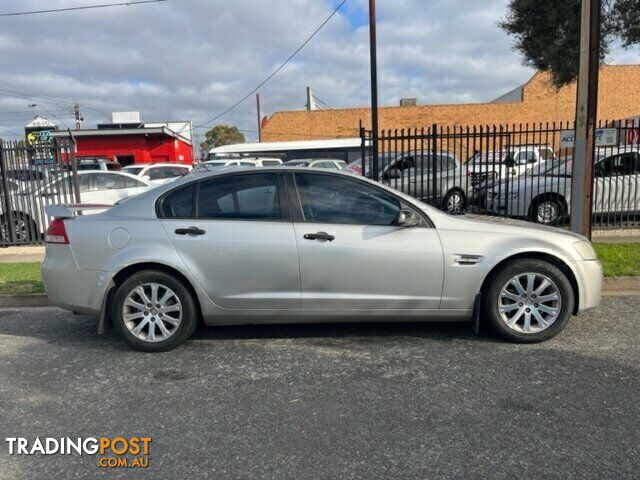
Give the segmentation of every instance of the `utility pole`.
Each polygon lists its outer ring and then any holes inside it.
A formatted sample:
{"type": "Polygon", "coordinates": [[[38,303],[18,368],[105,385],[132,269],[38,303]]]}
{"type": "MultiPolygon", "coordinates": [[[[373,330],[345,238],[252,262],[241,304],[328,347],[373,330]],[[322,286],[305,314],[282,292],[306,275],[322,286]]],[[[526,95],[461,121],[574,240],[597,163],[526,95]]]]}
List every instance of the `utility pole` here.
{"type": "Polygon", "coordinates": [[[76,123],[76,130],[80,130],[81,128],[81,124],[80,122],[84,120],[80,113],[80,111],[79,104],[75,103],[77,104],[74,104],[74,115],[76,123]]]}
{"type": "Polygon", "coordinates": [[[571,214],[570,225],[572,231],[591,239],[593,178],[598,85],[599,61],[601,0],[582,0],[581,11],[581,23],[579,69],[577,87],[575,126],[575,137],[573,163],[572,182],[571,214]]]}
{"type": "Polygon", "coordinates": [[[370,75],[371,83],[371,107],[372,129],[372,179],[378,180],[379,167],[378,164],[378,102],[377,79],[377,60],[376,37],[376,27],[375,0],[369,0],[369,26],[370,48],[370,65],[371,71],[370,75]]]}
{"type": "Polygon", "coordinates": [[[258,141],[261,142],[261,119],[260,102],[260,98],[259,93],[256,93],[256,97],[257,117],[257,123],[258,141]]]}

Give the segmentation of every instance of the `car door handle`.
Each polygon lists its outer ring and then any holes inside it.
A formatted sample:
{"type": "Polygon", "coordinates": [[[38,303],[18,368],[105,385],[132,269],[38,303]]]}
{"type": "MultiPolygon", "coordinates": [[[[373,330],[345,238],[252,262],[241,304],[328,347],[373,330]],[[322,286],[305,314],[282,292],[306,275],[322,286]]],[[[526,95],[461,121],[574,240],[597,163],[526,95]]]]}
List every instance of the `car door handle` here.
{"type": "Polygon", "coordinates": [[[205,231],[197,227],[193,226],[192,227],[184,228],[179,228],[175,230],[175,233],[179,235],[202,235],[206,233],[205,231]]]}
{"type": "Polygon", "coordinates": [[[316,233],[312,233],[304,234],[304,238],[310,240],[322,240],[333,241],[335,238],[335,236],[327,233],[325,232],[318,232],[316,233]]]}

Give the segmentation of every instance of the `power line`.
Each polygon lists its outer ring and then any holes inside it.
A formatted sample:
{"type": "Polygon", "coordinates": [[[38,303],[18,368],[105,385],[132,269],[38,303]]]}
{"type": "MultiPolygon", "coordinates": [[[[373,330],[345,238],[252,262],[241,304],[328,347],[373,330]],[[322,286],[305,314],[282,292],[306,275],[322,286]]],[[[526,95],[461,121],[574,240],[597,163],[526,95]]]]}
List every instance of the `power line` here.
{"type": "Polygon", "coordinates": [[[314,95],[312,94],[313,99],[318,103],[320,103],[320,104],[328,109],[332,109],[333,107],[330,106],[320,99],[314,95]]]}
{"type": "MultiPolygon", "coordinates": [[[[7,88],[0,86],[0,93],[4,93],[6,95],[27,100],[37,100],[38,102],[47,103],[64,107],[73,108],[75,102],[64,100],[49,96],[24,91],[16,90],[13,87],[7,88]]],[[[111,113],[90,104],[81,103],[81,105],[87,109],[100,113],[107,114],[111,113]]],[[[3,82],[0,82],[0,85],[9,85],[3,82]]]]}
{"type": "Polygon", "coordinates": [[[256,92],[272,78],[298,54],[332,18],[347,1],[348,0],[343,0],[332,12],[295,51],[270,74],[252,90],[229,107],[227,109],[201,124],[195,126],[195,128],[207,125],[216,120],[237,107],[256,92]]]}
{"type": "Polygon", "coordinates": [[[6,13],[0,13],[0,17],[17,16],[51,13],[66,12],[71,11],[92,9],[113,7],[120,6],[126,6],[163,2],[167,0],[139,0],[137,1],[132,1],[116,3],[92,5],[71,7],[55,9],[6,13]]]}

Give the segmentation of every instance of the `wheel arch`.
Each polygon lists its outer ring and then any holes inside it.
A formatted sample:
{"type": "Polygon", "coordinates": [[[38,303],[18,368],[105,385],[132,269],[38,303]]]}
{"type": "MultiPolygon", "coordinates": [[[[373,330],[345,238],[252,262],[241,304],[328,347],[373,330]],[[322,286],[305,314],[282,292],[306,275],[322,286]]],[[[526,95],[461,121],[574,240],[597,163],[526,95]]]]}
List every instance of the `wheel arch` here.
{"type": "Polygon", "coordinates": [[[580,302],[578,285],[576,277],[573,271],[565,261],[558,257],[547,253],[546,252],[523,252],[506,257],[494,266],[485,277],[480,289],[481,298],[484,299],[484,295],[492,280],[505,265],[513,261],[521,259],[536,259],[548,262],[561,270],[567,277],[571,285],[575,300],[572,314],[577,314],[580,302]]]}
{"type": "Polygon", "coordinates": [[[533,220],[535,218],[534,211],[538,202],[548,199],[558,200],[561,204],[564,210],[560,215],[566,215],[568,212],[568,204],[565,196],[560,193],[556,192],[545,192],[539,194],[531,199],[529,206],[528,213],[529,218],[533,220]]]}
{"type": "Polygon", "coordinates": [[[105,324],[111,321],[111,314],[110,310],[113,298],[118,286],[132,275],[141,271],[150,270],[154,270],[162,272],[179,279],[189,291],[193,298],[197,308],[198,322],[203,324],[202,306],[196,291],[191,281],[181,272],[175,268],[158,262],[139,262],[127,266],[118,271],[113,277],[105,296],[104,308],[103,315],[101,315],[99,330],[104,330],[105,324]]]}

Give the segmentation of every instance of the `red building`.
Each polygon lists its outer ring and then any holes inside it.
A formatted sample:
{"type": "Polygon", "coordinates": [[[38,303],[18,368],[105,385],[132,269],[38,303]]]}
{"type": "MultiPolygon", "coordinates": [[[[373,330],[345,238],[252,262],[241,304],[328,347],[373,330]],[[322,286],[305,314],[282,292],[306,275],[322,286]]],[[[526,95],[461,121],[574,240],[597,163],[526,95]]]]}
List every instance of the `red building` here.
{"type": "MultiPolygon", "coordinates": [[[[86,157],[99,157],[117,161],[123,166],[133,164],[158,163],[163,162],[193,164],[193,148],[191,140],[166,126],[155,126],[143,125],[136,128],[100,128],[88,130],[77,130],[71,132],[75,140],[76,148],[75,156],[79,159],[86,157]]],[[[70,133],[63,131],[50,134],[54,137],[68,137],[70,133]]]]}

